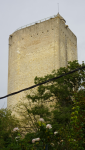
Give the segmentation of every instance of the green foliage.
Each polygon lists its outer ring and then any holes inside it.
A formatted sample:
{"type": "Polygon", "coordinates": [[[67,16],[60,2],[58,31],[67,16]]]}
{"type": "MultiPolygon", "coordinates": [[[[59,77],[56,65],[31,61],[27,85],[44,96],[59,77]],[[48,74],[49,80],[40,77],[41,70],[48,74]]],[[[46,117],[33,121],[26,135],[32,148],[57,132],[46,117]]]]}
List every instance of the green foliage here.
{"type": "Polygon", "coordinates": [[[12,117],[11,115],[11,111],[6,109],[0,109],[0,148],[2,148],[6,147],[12,142],[13,138],[13,132],[12,132],[14,127],[20,124],[18,122],[13,115],[12,117]]]}
{"type": "MultiPolygon", "coordinates": [[[[51,116],[49,120],[53,127],[53,131],[57,129],[58,130],[60,131],[61,135],[61,137],[65,140],[64,145],[64,147],[66,143],[70,144],[69,143],[68,137],[70,137],[71,139],[71,132],[73,128],[73,132],[72,134],[75,133],[73,127],[75,125],[70,126],[72,117],[71,115],[72,115],[74,102],[75,97],[74,94],[77,93],[77,94],[81,92],[81,95],[83,95],[82,90],[79,89],[85,86],[85,69],[83,69],[78,71],[77,71],[73,73],[62,77],[58,79],[52,81],[48,83],[42,85],[38,87],[37,92],[34,94],[26,96],[33,101],[31,102],[36,102],[38,101],[44,103],[49,99],[54,99],[56,100],[56,104],[53,111],[51,111],[51,116]],[[66,133],[66,134],[63,133],[67,132],[66,133]],[[64,130],[65,128],[65,132],[64,130]],[[63,135],[65,136],[62,136],[63,135]]],[[[83,62],[81,66],[76,60],[72,62],[68,62],[68,66],[66,67],[62,67],[56,71],[54,70],[51,75],[47,75],[44,77],[36,77],[34,81],[35,81],[35,84],[37,84],[45,81],[50,79],[61,75],[70,72],[68,71],[73,71],[73,70],[81,67],[85,65],[83,62]]],[[[36,113],[32,113],[36,115],[38,114],[38,116],[40,112],[38,108],[37,110],[35,106],[32,111],[36,113]],[[39,111],[39,113],[37,112],[39,111]]],[[[43,111],[43,118],[46,119],[45,116],[46,116],[46,112],[43,111]]],[[[75,137],[73,137],[72,136],[71,143],[72,145],[72,139],[74,138],[74,142],[75,141],[75,137]]],[[[78,148],[78,142],[77,145],[75,144],[73,144],[74,148],[76,145],[78,148]]],[[[74,120],[76,119],[76,115],[73,119],[74,120]]],[[[79,100],[77,97],[77,101],[79,100]]],[[[40,117],[42,117],[41,114],[40,117]]],[[[41,111],[42,113],[42,108],[41,111]]],[[[83,129],[84,131],[84,126],[83,129]]],[[[66,148],[65,146],[64,148],[66,148]]],[[[44,108],[43,109],[44,111],[44,108]]]]}
{"type": "Polygon", "coordinates": [[[53,113],[53,117],[51,125],[52,123],[53,125],[54,130],[57,130],[55,129],[59,130],[61,126],[62,128],[62,125],[65,126],[68,124],[69,124],[72,110],[71,107],[73,106],[70,106],[66,107],[60,107],[60,109],[58,110],[56,109],[52,111],[53,113]]]}
{"type": "MultiPolygon", "coordinates": [[[[59,102],[63,107],[63,105],[67,105],[72,103],[72,96],[74,91],[78,91],[79,87],[81,87],[81,83],[85,81],[85,75],[84,71],[85,69],[83,69],[78,71],[77,71],[71,74],[67,75],[55,80],[52,80],[54,81],[50,83],[52,84],[46,83],[48,84],[44,84],[38,87],[38,91],[35,96],[34,94],[32,97],[30,97],[33,101],[43,99],[44,101],[53,96],[55,96],[59,102]]],[[[44,77],[35,77],[35,81],[34,79],[35,84],[37,84],[45,81],[50,79],[61,75],[70,72],[68,71],[72,71],[77,68],[84,66],[84,63],[82,63],[82,65],[79,64],[77,60],[76,60],[72,62],[68,62],[68,66],[66,67],[62,67],[56,71],[54,70],[51,75],[47,75],[44,77]]]]}
{"type": "Polygon", "coordinates": [[[46,114],[48,116],[52,114],[50,113],[48,107],[44,107],[44,105],[40,104],[42,105],[35,105],[35,107],[34,107],[30,110],[31,109],[26,110],[29,112],[27,113],[32,113],[34,115],[40,115],[40,117],[42,117],[46,114]]]}
{"type": "MultiPolygon", "coordinates": [[[[28,133],[22,139],[22,137],[19,131],[15,132],[12,132],[14,127],[18,126],[19,127],[15,118],[11,116],[11,113],[6,110],[0,110],[0,146],[1,150],[41,150],[45,149],[52,150],[65,150],[63,149],[70,150],[84,150],[85,146],[85,89],[84,91],[85,85],[85,69],[83,69],[62,77],[52,81],[39,86],[38,86],[37,90],[26,96],[26,97],[34,103],[34,105],[30,110],[30,107],[27,107],[27,103],[22,105],[26,108],[26,113],[32,121],[33,126],[32,127],[33,129],[37,129],[36,132],[28,133]],[[49,122],[52,126],[53,127],[50,129],[46,128],[46,124],[48,124],[49,122]],[[40,138],[40,141],[35,141],[37,142],[32,143],[33,138],[40,138]],[[55,104],[54,106],[50,106],[48,107],[49,102],[54,102],[55,100],[55,104]],[[39,117],[44,118],[45,122],[42,122],[38,121],[39,117]],[[54,132],[56,131],[58,132],[55,136],[54,132]],[[16,141],[16,137],[20,137],[17,139],[16,141]],[[38,118],[35,116],[39,116],[38,118]],[[50,108],[55,108],[53,109],[50,108]]],[[[69,72],[80,67],[85,66],[84,61],[81,66],[76,60],[72,62],[68,62],[68,66],[66,67],[62,67],[56,71],[54,70],[51,74],[47,75],[44,77],[35,77],[35,81],[34,79],[35,84],[37,84],[61,75],[69,72]]],[[[24,117],[28,117],[25,114],[24,117]]]]}
{"type": "MultiPolygon", "coordinates": [[[[84,87],[85,78],[85,74],[84,69],[81,70],[77,71],[71,74],[64,76],[60,78],[44,84],[39,86],[38,87],[36,92],[29,95],[27,95],[27,98],[32,100],[33,104],[34,102],[38,102],[37,104],[37,106],[33,107],[31,111],[29,109],[28,111],[34,115],[39,115],[40,113],[40,117],[42,117],[47,121],[49,117],[49,120],[53,126],[57,125],[57,127],[59,126],[65,125],[70,122],[70,116],[73,103],[74,105],[73,98],[74,92],[78,92],[79,90],[79,88],[84,87]],[[53,100],[54,101],[55,99],[56,104],[53,111],[51,111],[51,116],[49,112],[50,110],[50,108],[47,109],[47,111],[46,113],[45,105],[42,105],[47,103],[45,102],[49,100],[49,101],[53,100]],[[39,103],[41,103],[41,106],[39,105],[38,104],[39,103]],[[45,117],[48,116],[48,118],[45,117]]],[[[84,66],[84,64],[82,61],[82,65],[79,64],[77,60],[76,60],[72,62],[68,62],[68,66],[66,67],[62,67],[56,71],[55,70],[50,74],[43,77],[35,77],[34,81],[36,85],[47,80],[51,79],[55,77],[61,76],[61,75],[70,72],[68,71],[73,71],[73,70],[78,68],[84,66]]]]}

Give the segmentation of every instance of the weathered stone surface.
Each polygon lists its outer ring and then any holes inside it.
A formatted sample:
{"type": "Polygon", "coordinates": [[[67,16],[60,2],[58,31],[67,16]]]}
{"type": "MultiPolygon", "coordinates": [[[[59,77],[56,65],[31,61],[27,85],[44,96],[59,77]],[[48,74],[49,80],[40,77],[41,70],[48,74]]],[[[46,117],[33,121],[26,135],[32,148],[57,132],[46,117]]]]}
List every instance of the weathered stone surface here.
{"type": "MultiPolygon", "coordinates": [[[[9,55],[8,74],[8,94],[25,88],[33,85],[35,76],[41,77],[42,76],[49,74],[55,69],[59,69],[59,68],[67,65],[67,61],[70,61],[77,60],[77,39],[73,32],[65,25],[65,20],[58,14],[56,17],[37,24],[21,29],[13,33],[9,38],[9,55]]],[[[7,104],[7,108],[11,108],[12,109],[20,100],[23,101],[23,96],[25,96],[25,91],[21,93],[8,97],[7,104]]]]}

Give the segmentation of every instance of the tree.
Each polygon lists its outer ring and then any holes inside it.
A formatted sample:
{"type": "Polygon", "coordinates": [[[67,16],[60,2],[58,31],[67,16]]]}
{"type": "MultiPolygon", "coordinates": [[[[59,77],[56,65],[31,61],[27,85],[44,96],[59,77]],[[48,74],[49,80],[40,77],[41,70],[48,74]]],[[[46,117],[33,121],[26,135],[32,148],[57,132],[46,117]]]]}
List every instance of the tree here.
{"type": "MultiPolygon", "coordinates": [[[[81,87],[84,87],[85,79],[85,69],[83,69],[62,77],[45,84],[43,84],[37,87],[37,90],[34,89],[34,93],[33,91],[32,94],[29,94],[26,96],[28,100],[28,103],[31,99],[32,103],[37,103],[33,105],[35,106],[30,109],[28,105],[27,107],[27,104],[22,104],[26,109],[28,113],[28,116],[32,116],[31,117],[30,121],[32,121],[32,124],[34,119],[36,123],[38,119],[36,118],[43,117],[46,121],[48,124],[50,121],[53,126],[54,130],[57,128],[57,129],[61,126],[63,125],[64,126],[69,123],[70,119],[70,116],[72,111],[72,107],[74,103],[73,100],[73,96],[75,92],[78,92],[81,87]],[[52,104],[55,100],[55,106],[54,104],[50,105],[49,104],[47,105],[46,101],[52,102],[52,104]],[[49,105],[49,107],[47,106],[49,105]],[[52,108],[54,109],[51,109],[52,108]]],[[[34,82],[36,84],[41,83],[45,81],[61,75],[70,72],[68,71],[72,71],[77,68],[81,67],[85,65],[83,61],[81,65],[80,65],[77,60],[76,60],[72,62],[68,62],[68,63],[67,67],[61,67],[60,69],[56,70],[55,70],[50,74],[47,75],[43,77],[35,77],[34,82]]],[[[36,130],[37,132],[37,129],[35,125],[36,130]]]]}
{"type": "Polygon", "coordinates": [[[14,128],[16,128],[14,127],[19,126],[19,123],[17,119],[12,115],[10,114],[13,113],[9,110],[5,109],[0,109],[0,148],[4,148],[5,147],[13,141],[11,140],[15,137],[13,137],[13,131],[12,133],[13,129],[14,128]]]}
{"type": "MultiPolygon", "coordinates": [[[[26,124],[22,127],[28,130],[26,130],[27,133],[24,139],[25,140],[20,141],[23,148],[24,145],[24,149],[28,147],[32,148],[32,138],[37,138],[40,136],[41,140],[40,142],[40,146],[38,141],[34,145],[34,150],[36,146],[36,148],[39,149],[39,147],[43,146],[43,140],[46,147],[50,144],[45,142],[50,142],[52,141],[56,147],[53,148],[53,150],[58,149],[62,149],[60,150],[67,149],[65,150],[71,149],[75,150],[76,148],[80,150],[82,149],[83,150],[85,145],[84,143],[85,141],[85,112],[85,103],[84,98],[85,100],[85,94],[84,90],[85,86],[85,69],[83,69],[73,73],[52,81],[41,85],[31,91],[28,92],[31,93],[27,95],[28,103],[23,102],[20,104],[21,108],[21,112],[24,118],[21,120],[26,124]],[[52,131],[46,129],[46,124],[49,123],[52,125],[52,131]],[[43,118],[45,120],[44,124],[41,124],[38,120],[39,118],[43,118]],[[54,136],[52,132],[56,131],[57,129],[58,133],[54,139],[53,135],[54,136]],[[34,133],[29,133],[29,131],[32,132],[36,132],[34,133]],[[30,124],[30,127],[27,126],[30,124]],[[53,139],[54,141],[51,140],[53,139]],[[29,142],[30,144],[27,143],[29,142]]],[[[72,62],[68,62],[68,66],[67,67],[63,67],[59,69],[56,71],[54,70],[51,75],[47,75],[44,77],[35,77],[35,81],[34,79],[35,84],[42,83],[42,82],[53,78],[61,75],[64,73],[68,73],[68,72],[80,67],[85,66],[85,64],[80,65],[77,60],[72,62]]]]}

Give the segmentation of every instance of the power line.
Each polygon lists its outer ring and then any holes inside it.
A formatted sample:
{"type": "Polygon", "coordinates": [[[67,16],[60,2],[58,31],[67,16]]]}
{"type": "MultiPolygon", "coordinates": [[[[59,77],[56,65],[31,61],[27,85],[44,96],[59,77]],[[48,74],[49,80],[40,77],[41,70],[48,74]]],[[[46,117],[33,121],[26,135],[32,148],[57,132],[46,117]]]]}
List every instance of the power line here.
{"type": "Polygon", "coordinates": [[[54,80],[60,78],[64,76],[72,73],[85,68],[85,66],[84,66],[80,68],[78,68],[76,69],[67,73],[61,75],[57,77],[55,77],[51,79],[47,80],[43,82],[32,86],[18,91],[16,92],[11,93],[5,96],[1,97],[0,98],[1,99],[14,95],[27,90],[31,89],[46,83],[54,80]]]}

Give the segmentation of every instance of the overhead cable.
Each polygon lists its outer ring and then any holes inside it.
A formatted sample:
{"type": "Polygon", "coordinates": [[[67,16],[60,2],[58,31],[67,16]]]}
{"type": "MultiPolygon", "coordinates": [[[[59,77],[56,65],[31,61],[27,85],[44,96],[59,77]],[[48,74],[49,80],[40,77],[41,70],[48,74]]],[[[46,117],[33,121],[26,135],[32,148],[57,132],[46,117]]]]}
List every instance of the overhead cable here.
{"type": "Polygon", "coordinates": [[[85,68],[85,66],[80,67],[82,68],[78,68],[74,70],[67,73],[61,75],[57,77],[55,77],[51,79],[45,81],[41,83],[39,83],[30,87],[28,87],[24,89],[20,90],[16,92],[11,93],[2,97],[0,97],[0,99],[4,99],[5,98],[19,93],[25,91],[36,87],[46,83],[54,80],[60,78],[64,76],[72,73],[85,68]]]}

